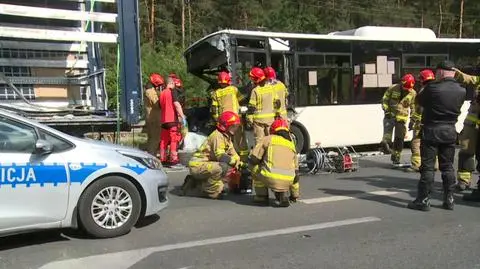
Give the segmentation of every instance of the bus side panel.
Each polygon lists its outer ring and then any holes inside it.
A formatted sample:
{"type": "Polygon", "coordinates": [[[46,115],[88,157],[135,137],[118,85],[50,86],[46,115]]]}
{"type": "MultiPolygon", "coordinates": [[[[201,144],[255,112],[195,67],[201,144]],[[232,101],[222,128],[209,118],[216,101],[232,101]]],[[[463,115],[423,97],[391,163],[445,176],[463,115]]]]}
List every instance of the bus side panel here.
{"type": "MultiPolygon", "coordinates": [[[[363,145],[380,143],[383,135],[383,112],[380,104],[373,104],[371,105],[349,105],[327,106],[319,106],[297,107],[298,117],[296,120],[305,126],[310,136],[310,146],[315,147],[317,143],[321,143],[321,147],[332,147],[350,145],[363,145]]],[[[470,102],[465,102],[462,108],[462,112],[458,119],[456,126],[457,132],[461,131],[463,127],[463,122],[470,104],[470,102]]],[[[413,135],[413,131],[409,131],[404,141],[410,141],[413,135]]]]}

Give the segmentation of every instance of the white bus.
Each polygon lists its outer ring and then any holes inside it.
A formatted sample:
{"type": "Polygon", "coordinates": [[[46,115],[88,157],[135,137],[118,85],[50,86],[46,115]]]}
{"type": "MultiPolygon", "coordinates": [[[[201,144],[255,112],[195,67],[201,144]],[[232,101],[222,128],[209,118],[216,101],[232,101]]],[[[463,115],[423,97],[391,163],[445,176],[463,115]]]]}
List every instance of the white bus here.
{"type": "MultiPolygon", "coordinates": [[[[323,147],[378,144],[382,140],[383,128],[382,124],[383,114],[380,103],[385,90],[407,73],[413,73],[416,78],[421,68],[434,68],[441,61],[447,59],[453,61],[459,69],[471,74],[478,74],[480,63],[480,39],[437,38],[433,30],[422,28],[407,28],[366,26],[356,29],[326,34],[310,34],[233,30],[223,30],[208,35],[191,45],[185,52],[188,72],[213,83],[215,76],[219,71],[228,69],[232,74],[234,83],[248,96],[250,85],[247,72],[254,66],[273,66],[277,72],[278,78],[286,84],[290,92],[291,116],[295,119],[293,123],[293,131],[297,139],[297,149],[302,153],[319,144],[323,147]]],[[[469,101],[462,108],[462,112],[457,125],[457,131],[461,132],[469,101]]],[[[467,89],[470,101],[473,95],[473,89],[467,89]]],[[[411,131],[404,140],[409,141],[412,136],[411,131]]]]}

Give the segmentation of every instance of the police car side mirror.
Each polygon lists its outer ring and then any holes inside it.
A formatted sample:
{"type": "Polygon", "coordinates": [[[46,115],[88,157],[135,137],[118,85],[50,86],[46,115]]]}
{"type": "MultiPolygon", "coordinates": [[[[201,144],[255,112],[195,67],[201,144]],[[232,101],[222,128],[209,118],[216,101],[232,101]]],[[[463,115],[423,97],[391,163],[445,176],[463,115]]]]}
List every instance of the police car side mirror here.
{"type": "Polygon", "coordinates": [[[48,154],[52,152],[53,152],[53,144],[48,141],[40,139],[36,141],[35,148],[35,152],[39,154],[48,154]]]}

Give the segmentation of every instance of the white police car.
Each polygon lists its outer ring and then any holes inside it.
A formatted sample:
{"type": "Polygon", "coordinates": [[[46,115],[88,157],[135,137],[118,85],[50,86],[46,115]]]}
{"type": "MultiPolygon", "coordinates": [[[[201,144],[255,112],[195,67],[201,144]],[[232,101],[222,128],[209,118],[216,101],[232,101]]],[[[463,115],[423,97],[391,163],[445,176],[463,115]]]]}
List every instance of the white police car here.
{"type": "Polygon", "coordinates": [[[167,192],[168,180],[159,160],[148,154],[138,150],[95,141],[75,138],[38,123],[4,111],[0,109],[0,236],[34,230],[50,228],[81,227],[88,233],[96,237],[113,237],[128,233],[139,218],[155,214],[168,206],[167,192]]]}

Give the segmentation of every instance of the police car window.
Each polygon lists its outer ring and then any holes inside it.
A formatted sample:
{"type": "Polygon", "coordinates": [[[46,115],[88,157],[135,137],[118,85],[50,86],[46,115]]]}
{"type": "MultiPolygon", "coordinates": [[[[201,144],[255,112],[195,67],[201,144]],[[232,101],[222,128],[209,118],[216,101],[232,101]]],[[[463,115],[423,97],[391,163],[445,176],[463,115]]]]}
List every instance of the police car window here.
{"type": "Polygon", "coordinates": [[[45,140],[50,142],[53,146],[53,151],[56,152],[60,152],[68,150],[68,149],[72,148],[72,145],[69,143],[46,132],[42,131],[40,133],[42,138],[45,140]]]}
{"type": "Polygon", "coordinates": [[[2,117],[0,117],[0,152],[5,153],[31,153],[34,151],[37,138],[37,136],[34,128],[27,126],[15,121],[2,117]]]}

